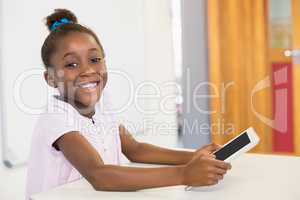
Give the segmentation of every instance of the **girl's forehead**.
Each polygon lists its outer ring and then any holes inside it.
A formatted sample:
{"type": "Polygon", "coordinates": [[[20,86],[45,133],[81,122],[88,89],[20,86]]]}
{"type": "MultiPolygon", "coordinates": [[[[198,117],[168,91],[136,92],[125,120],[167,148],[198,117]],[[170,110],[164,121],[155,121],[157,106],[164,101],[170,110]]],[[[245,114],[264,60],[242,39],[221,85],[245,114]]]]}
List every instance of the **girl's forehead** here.
{"type": "Polygon", "coordinates": [[[102,53],[99,45],[93,36],[89,34],[85,33],[75,32],[76,33],[71,33],[57,41],[58,43],[58,50],[57,48],[58,53],[75,52],[80,52],[87,51],[91,49],[94,49],[102,53]]]}

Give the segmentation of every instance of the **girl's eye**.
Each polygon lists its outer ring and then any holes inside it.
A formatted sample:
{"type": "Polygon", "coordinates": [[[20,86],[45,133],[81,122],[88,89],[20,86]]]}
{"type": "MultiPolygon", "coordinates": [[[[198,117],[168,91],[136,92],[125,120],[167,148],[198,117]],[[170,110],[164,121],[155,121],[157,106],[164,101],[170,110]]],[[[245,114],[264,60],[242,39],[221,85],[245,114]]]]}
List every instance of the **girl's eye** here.
{"type": "Polygon", "coordinates": [[[70,63],[65,66],[68,68],[75,68],[79,65],[76,63],[70,63]]]}
{"type": "Polygon", "coordinates": [[[97,63],[101,62],[102,58],[98,57],[96,58],[92,58],[91,61],[93,63],[97,63]]]}

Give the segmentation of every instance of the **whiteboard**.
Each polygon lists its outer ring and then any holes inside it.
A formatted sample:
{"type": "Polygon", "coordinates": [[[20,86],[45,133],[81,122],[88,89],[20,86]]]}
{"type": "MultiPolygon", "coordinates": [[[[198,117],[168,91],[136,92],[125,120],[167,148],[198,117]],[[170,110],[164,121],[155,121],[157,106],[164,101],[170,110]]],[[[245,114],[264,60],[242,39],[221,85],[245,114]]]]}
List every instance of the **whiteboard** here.
{"type": "Polygon", "coordinates": [[[109,80],[106,90],[110,91],[111,97],[115,102],[114,106],[117,108],[127,105],[126,109],[121,111],[120,116],[133,121],[138,121],[142,119],[141,115],[130,101],[132,85],[136,84],[142,81],[145,77],[143,11],[143,1],[139,0],[132,0],[128,1],[118,0],[106,0],[88,1],[74,0],[70,1],[64,0],[38,1],[10,0],[0,0],[1,5],[0,28],[0,41],[1,47],[0,58],[1,128],[1,132],[3,143],[3,158],[6,162],[6,165],[14,166],[20,163],[25,163],[29,154],[31,136],[37,119],[39,115],[47,104],[47,99],[50,92],[54,92],[46,85],[42,75],[44,70],[40,55],[40,49],[44,40],[48,33],[46,27],[43,23],[43,19],[52,12],[54,8],[66,8],[72,10],[77,16],[80,23],[88,26],[97,33],[103,45],[106,52],[106,58],[109,71],[114,72],[109,74],[109,80]],[[119,76],[121,72],[127,76],[119,76]]]}

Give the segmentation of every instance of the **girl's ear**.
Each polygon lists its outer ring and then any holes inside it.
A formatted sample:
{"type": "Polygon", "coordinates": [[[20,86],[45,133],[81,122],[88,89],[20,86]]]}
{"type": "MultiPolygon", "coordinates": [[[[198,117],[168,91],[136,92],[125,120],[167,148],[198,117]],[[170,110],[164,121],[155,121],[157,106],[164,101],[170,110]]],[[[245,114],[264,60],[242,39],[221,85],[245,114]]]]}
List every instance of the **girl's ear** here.
{"type": "Polygon", "coordinates": [[[47,69],[44,73],[44,78],[49,86],[54,87],[52,88],[57,88],[57,83],[56,85],[54,74],[54,70],[50,69],[47,69]]]}

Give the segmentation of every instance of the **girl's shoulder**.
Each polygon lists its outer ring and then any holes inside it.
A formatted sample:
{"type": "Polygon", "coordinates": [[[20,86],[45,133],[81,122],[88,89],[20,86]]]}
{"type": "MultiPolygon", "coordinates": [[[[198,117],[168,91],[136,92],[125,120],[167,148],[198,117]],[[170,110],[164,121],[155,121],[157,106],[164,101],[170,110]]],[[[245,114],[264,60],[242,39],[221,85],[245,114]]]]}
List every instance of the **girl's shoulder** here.
{"type": "Polygon", "coordinates": [[[43,128],[45,123],[49,126],[58,126],[67,124],[71,124],[68,122],[76,120],[79,116],[78,112],[69,104],[63,101],[56,96],[53,96],[49,98],[48,103],[42,114],[41,113],[37,122],[37,126],[42,126],[43,128]]]}
{"type": "Polygon", "coordinates": [[[72,106],[60,100],[55,99],[51,99],[48,103],[47,107],[43,113],[39,117],[36,123],[34,131],[33,137],[39,138],[38,141],[42,140],[49,144],[51,144],[64,134],[73,131],[79,131],[80,133],[79,118],[77,112],[72,106]]]}

